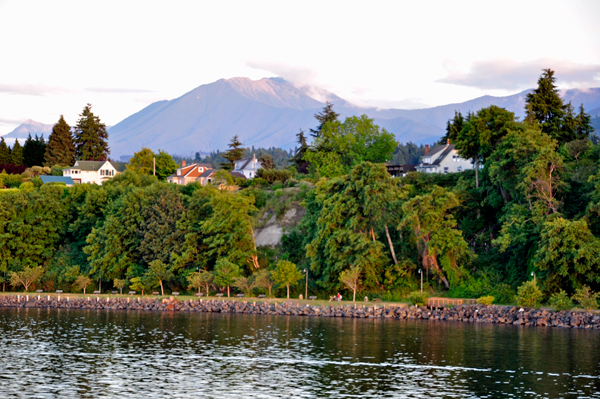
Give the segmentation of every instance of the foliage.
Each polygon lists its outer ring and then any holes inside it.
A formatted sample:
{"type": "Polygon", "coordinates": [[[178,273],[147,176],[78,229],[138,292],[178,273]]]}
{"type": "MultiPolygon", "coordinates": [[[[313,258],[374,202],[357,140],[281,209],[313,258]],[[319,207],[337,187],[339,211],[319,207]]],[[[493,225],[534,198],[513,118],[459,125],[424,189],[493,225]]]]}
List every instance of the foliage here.
{"type": "Polygon", "coordinates": [[[213,282],[214,278],[214,274],[205,270],[200,270],[202,271],[190,273],[187,277],[187,280],[189,284],[189,288],[198,290],[198,293],[200,293],[201,288],[205,288],[207,298],[209,295],[209,289],[213,282]]]}
{"type": "Polygon", "coordinates": [[[277,181],[284,183],[290,179],[291,179],[293,175],[291,171],[284,169],[285,170],[266,169],[260,168],[257,172],[256,176],[263,179],[267,182],[271,184],[277,181]]]}
{"type": "Polygon", "coordinates": [[[229,145],[229,149],[224,153],[222,155],[227,162],[223,162],[221,165],[222,168],[226,170],[234,170],[235,162],[242,159],[244,154],[243,144],[239,140],[239,136],[235,135],[232,139],[229,145]]]}
{"type": "Polygon", "coordinates": [[[94,115],[91,109],[91,104],[87,104],[84,108],[82,112],[75,128],[74,138],[76,159],[83,160],[107,160],[110,153],[108,143],[108,133],[105,125],[101,122],[99,117],[94,115]]]}
{"type": "Polygon", "coordinates": [[[221,258],[216,261],[214,281],[219,286],[227,288],[227,294],[230,298],[230,286],[234,284],[236,278],[240,276],[241,272],[240,267],[233,263],[226,258],[221,258]]]}
{"type": "Polygon", "coordinates": [[[8,164],[12,164],[11,151],[9,147],[8,147],[4,138],[5,137],[0,137],[0,165],[8,164]]]}
{"type": "Polygon", "coordinates": [[[574,305],[572,301],[564,290],[560,290],[559,292],[555,293],[551,296],[549,300],[549,304],[557,311],[568,310],[573,309],[574,305]]]}
{"type": "Polygon", "coordinates": [[[541,291],[537,286],[536,281],[526,281],[518,288],[517,295],[517,302],[518,306],[533,308],[538,308],[541,303],[543,295],[541,291]]]}
{"type": "Polygon", "coordinates": [[[252,296],[253,285],[253,281],[252,277],[248,277],[240,276],[236,278],[235,278],[232,284],[235,287],[243,293],[248,297],[252,296]]]}
{"type": "Polygon", "coordinates": [[[23,148],[20,144],[17,138],[11,150],[11,156],[9,164],[10,163],[16,165],[24,165],[23,148]]]}
{"type": "Polygon", "coordinates": [[[493,296],[483,296],[477,299],[477,304],[480,304],[488,306],[492,305],[495,299],[493,296]]]}
{"type": "Polygon", "coordinates": [[[31,138],[31,134],[30,133],[23,147],[23,162],[25,166],[29,167],[36,166],[40,166],[44,164],[44,157],[46,150],[46,143],[42,135],[41,137],[35,136],[35,140],[31,138]]]}
{"type": "Polygon", "coordinates": [[[73,285],[78,289],[83,291],[84,295],[86,292],[87,286],[89,286],[92,282],[92,281],[89,276],[83,275],[79,275],[76,279],[73,285]]]}
{"type": "Polygon", "coordinates": [[[151,290],[154,286],[152,282],[146,277],[142,276],[137,276],[139,277],[135,277],[131,278],[130,283],[130,288],[135,291],[137,292],[141,292],[142,296],[145,293],[143,292],[151,290]]]}
{"type": "Polygon", "coordinates": [[[576,290],[574,295],[572,297],[573,300],[580,304],[581,307],[587,311],[594,310],[598,310],[598,299],[600,296],[600,292],[595,293],[591,290],[589,286],[585,285],[584,286],[576,290]]]}
{"type": "Polygon", "coordinates": [[[361,270],[359,266],[356,265],[344,271],[340,275],[340,280],[347,288],[353,292],[353,303],[356,299],[356,291],[359,289],[362,282],[361,279],[361,270]]]}
{"type": "Polygon", "coordinates": [[[149,263],[149,267],[146,273],[147,280],[150,284],[154,286],[159,285],[161,289],[161,295],[165,296],[164,295],[164,283],[169,281],[174,278],[174,274],[172,270],[169,266],[159,259],[156,259],[149,263]]]}
{"type": "Polygon", "coordinates": [[[409,297],[408,298],[409,302],[413,305],[420,306],[425,306],[427,303],[428,297],[426,293],[424,292],[416,291],[412,293],[411,293],[409,297]]]}
{"type": "Polygon", "coordinates": [[[271,274],[271,278],[276,284],[285,285],[287,289],[287,298],[290,299],[290,286],[296,284],[303,278],[302,274],[295,264],[289,261],[285,260],[279,260],[271,274]]]}
{"type": "Polygon", "coordinates": [[[275,284],[271,278],[271,273],[268,269],[263,269],[259,271],[254,275],[254,281],[251,287],[261,290],[266,290],[268,297],[271,297],[271,293],[273,288],[275,284]]]}
{"type": "Polygon", "coordinates": [[[10,284],[16,287],[22,284],[26,293],[31,284],[34,284],[37,280],[41,278],[43,274],[43,268],[40,266],[31,267],[25,266],[23,270],[16,272],[12,272],[10,278],[10,284]]]}
{"type": "Polygon", "coordinates": [[[114,287],[120,290],[120,294],[122,294],[122,292],[123,288],[127,285],[128,281],[125,279],[114,279],[113,283],[114,287]]]}
{"type": "Polygon", "coordinates": [[[53,127],[52,132],[49,137],[44,156],[44,165],[52,167],[56,165],[73,166],[75,159],[75,145],[70,126],[65,121],[63,116],[61,115],[57,123],[53,127]]]}

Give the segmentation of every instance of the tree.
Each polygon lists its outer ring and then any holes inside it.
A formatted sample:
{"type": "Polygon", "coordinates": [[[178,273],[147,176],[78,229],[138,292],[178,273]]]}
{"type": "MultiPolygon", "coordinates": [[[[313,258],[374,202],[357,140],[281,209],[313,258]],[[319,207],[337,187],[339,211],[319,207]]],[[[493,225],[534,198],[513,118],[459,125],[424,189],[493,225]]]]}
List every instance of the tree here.
{"type": "Polygon", "coordinates": [[[82,291],[85,295],[87,286],[91,284],[93,282],[92,281],[89,276],[81,275],[79,276],[78,276],[73,285],[79,289],[84,290],[82,291]]]}
{"type": "Polygon", "coordinates": [[[469,263],[472,253],[464,239],[460,230],[456,229],[457,223],[451,211],[460,205],[459,197],[451,191],[435,185],[429,193],[416,196],[405,202],[402,208],[404,215],[397,229],[401,229],[406,226],[411,228],[415,237],[423,266],[427,271],[432,270],[444,284],[446,288],[450,288],[450,282],[457,283],[467,272],[460,264],[469,263]]]}
{"type": "Polygon", "coordinates": [[[333,104],[327,101],[325,106],[322,111],[313,116],[319,121],[319,126],[315,129],[311,129],[311,135],[315,138],[319,137],[324,125],[330,122],[338,121],[339,114],[333,111],[333,104]]]}
{"type": "Polygon", "coordinates": [[[256,270],[260,267],[257,256],[255,239],[253,227],[254,219],[252,215],[258,210],[254,205],[254,197],[238,195],[234,193],[215,190],[212,194],[210,202],[213,212],[211,216],[203,221],[199,222],[202,232],[205,236],[203,241],[207,248],[206,255],[221,258],[226,258],[230,261],[239,264],[246,262],[251,264],[256,270]]]}
{"type": "Polygon", "coordinates": [[[303,278],[302,274],[295,264],[289,261],[285,260],[279,260],[276,265],[275,270],[272,271],[271,277],[275,283],[285,285],[287,289],[287,299],[291,298],[290,297],[290,285],[295,285],[303,278]]]}
{"type": "Polygon", "coordinates": [[[148,148],[143,147],[140,151],[136,152],[129,162],[127,166],[127,170],[131,170],[143,174],[152,174],[154,166],[154,160],[155,154],[148,148]]]}
{"type": "Polygon", "coordinates": [[[0,137],[0,165],[4,165],[13,163],[12,162],[11,151],[9,147],[7,145],[5,141],[4,137],[0,137]]]}
{"type": "Polygon", "coordinates": [[[155,154],[156,162],[156,176],[161,180],[166,180],[168,176],[173,175],[179,166],[173,159],[171,155],[166,152],[162,150],[159,150],[159,154],[155,154]]]}
{"type": "Polygon", "coordinates": [[[56,165],[69,166],[73,166],[75,159],[75,145],[71,131],[71,127],[67,124],[63,116],[61,115],[58,122],[54,126],[52,132],[49,137],[44,157],[44,165],[51,167],[56,165]]]}
{"type": "Polygon", "coordinates": [[[199,294],[201,288],[205,288],[207,298],[209,295],[209,289],[214,279],[214,274],[208,271],[204,270],[200,270],[199,272],[195,272],[191,273],[187,276],[187,280],[189,284],[189,288],[197,289],[199,294]]]}
{"type": "Polygon", "coordinates": [[[28,167],[37,166],[42,166],[44,163],[44,156],[46,149],[46,144],[42,134],[42,137],[35,136],[35,140],[31,138],[30,133],[27,139],[23,148],[23,153],[24,165],[28,167]]]}
{"type": "Polygon", "coordinates": [[[309,148],[305,134],[303,130],[300,130],[300,132],[296,134],[298,146],[296,150],[294,156],[288,161],[295,166],[298,172],[304,174],[308,173],[308,162],[304,160],[304,157],[309,148]]]}
{"type": "Polygon", "coordinates": [[[217,260],[215,267],[215,271],[214,282],[218,285],[222,287],[227,287],[227,292],[229,298],[230,296],[230,286],[234,284],[236,278],[240,276],[241,272],[239,266],[231,262],[226,258],[221,258],[217,260]]]}
{"type": "Polygon", "coordinates": [[[274,286],[274,283],[271,278],[271,273],[268,269],[264,269],[256,273],[253,285],[253,288],[263,289],[267,291],[269,297],[271,297],[271,293],[274,286]]]}
{"type": "Polygon", "coordinates": [[[11,151],[11,163],[15,165],[22,165],[24,164],[23,153],[23,149],[18,140],[19,139],[16,139],[11,151]]]}
{"type": "Polygon", "coordinates": [[[348,289],[353,291],[353,302],[355,302],[356,292],[359,288],[361,283],[361,268],[357,265],[355,265],[350,268],[344,271],[340,275],[340,280],[348,289]]]}
{"type": "Polygon", "coordinates": [[[42,266],[30,267],[26,267],[22,271],[16,272],[11,272],[10,283],[14,286],[23,285],[26,293],[31,284],[35,283],[43,274],[43,270],[42,266]]]}
{"type": "Polygon", "coordinates": [[[161,295],[164,296],[164,288],[163,283],[169,281],[175,277],[170,267],[159,259],[157,259],[149,263],[149,268],[146,273],[148,280],[152,284],[156,284],[160,285],[161,291],[161,295]]]}
{"type": "Polygon", "coordinates": [[[127,285],[127,280],[125,279],[114,279],[113,286],[114,284],[114,287],[119,289],[120,291],[121,296],[123,288],[127,285]]]}
{"type": "Polygon", "coordinates": [[[149,280],[147,276],[137,276],[139,277],[134,277],[130,279],[131,283],[130,288],[135,291],[140,292],[143,296],[145,291],[152,289],[155,285],[149,280]]]}
{"type": "Polygon", "coordinates": [[[252,277],[246,278],[248,277],[240,276],[236,278],[235,278],[233,283],[232,285],[244,293],[248,297],[252,295],[253,284],[253,280],[252,277]]]}
{"type": "Polygon", "coordinates": [[[261,167],[266,170],[268,170],[275,169],[275,165],[273,157],[269,154],[263,154],[259,156],[258,160],[262,166],[261,167]]]}
{"type": "Polygon", "coordinates": [[[229,146],[229,150],[227,150],[222,156],[229,162],[222,163],[221,166],[224,169],[229,170],[233,170],[235,166],[235,162],[243,158],[244,154],[243,144],[239,140],[238,135],[235,135],[228,146],[229,146]]]}
{"type": "Polygon", "coordinates": [[[598,298],[600,297],[600,293],[595,293],[591,290],[589,286],[585,285],[575,291],[577,292],[572,296],[572,299],[579,303],[583,309],[587,311],[594,310],[598,310],[598,298]]]}
{"type": "Polygon", "coordinates": [[[76,158],[80,160],[107,160],[110,153],[108,143],[108,133],[105,125],[101,123],[100,118],[94,115],[91,110],[91,104],[87,104],[82,112],[75,128],[74,140],[76,151],[76,158]]]}

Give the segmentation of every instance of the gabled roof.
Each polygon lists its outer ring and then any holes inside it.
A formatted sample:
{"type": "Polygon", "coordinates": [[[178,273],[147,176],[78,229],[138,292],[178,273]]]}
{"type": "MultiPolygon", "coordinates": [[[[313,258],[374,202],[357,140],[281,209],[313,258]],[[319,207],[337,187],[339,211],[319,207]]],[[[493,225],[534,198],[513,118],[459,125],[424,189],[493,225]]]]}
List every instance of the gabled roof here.
{"type": "Polygon", "coordinates": [[[128,164],[123,162],[109,161],[110,163],[114,168],[116,170],[119,172],[124,172],[126,169],[127,165],[128,164]]]}
{"type": "Polygon", "coordinates": [[[424,158],[428,157],[434,160],[433,162],[429,163],[423,163],[423,166],[438,166],[441,162],[455,147],[453,144],[438,144],[433,147],[430,153],[422,157],[424,158]]]}
{"type": "Polygon", "coordinates": [[[245,175],[241,173],[237,172],[231,172],[229,173],[232,177],[246,179],[245,175]]]}
{"type": "Polygon", "coordinates": [[[198,167],[202,167],[206,169],[213,169],[212,164],[208,163],[200,163],[196,164],[198,167]]]}
{"type": "Polygon", "coordinates": [[[98,171],[101,167],[103,165],[107,162],[105,161],[84,161],[78,160],[75,162],[75,166],[66,169],[64,170],[69,170],[73,169],[85,171],[98,171]]]}
{"type": "Polygon", "coordinates": [[[206,178],[211,176],[211,175],[216,173],[216,171],[212,169],[208,169],[198,176],[200,178],[206,178]]]}

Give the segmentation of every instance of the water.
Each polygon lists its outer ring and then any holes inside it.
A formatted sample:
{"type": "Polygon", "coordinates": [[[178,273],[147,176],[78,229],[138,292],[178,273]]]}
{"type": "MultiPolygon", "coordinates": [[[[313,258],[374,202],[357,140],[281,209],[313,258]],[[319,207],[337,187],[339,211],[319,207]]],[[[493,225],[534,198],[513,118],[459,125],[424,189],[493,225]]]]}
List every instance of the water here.
{"type": "Polygon", "coordinates": [[[184,398],[379,398],[383,397],[406,398],[556,398],[561,397],[600,398],[600,332],[593,331],[446,322],[384,320],[158,312],[15,309],[0,309],[0,397],[47,398],[111,398],[115,397],[184,398]]]}

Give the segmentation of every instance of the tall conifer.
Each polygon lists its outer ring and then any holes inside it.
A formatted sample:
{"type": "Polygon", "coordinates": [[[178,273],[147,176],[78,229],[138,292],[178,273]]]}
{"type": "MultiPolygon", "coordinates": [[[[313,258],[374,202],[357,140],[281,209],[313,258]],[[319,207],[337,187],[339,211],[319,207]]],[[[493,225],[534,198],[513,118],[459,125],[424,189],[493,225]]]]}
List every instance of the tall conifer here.
{"type": "Polygon", "coordinates": [[[10,149],[7,145],[5,141],[4,137],[0,137],[0,164],[9,164],[12,162],[10,149]]]}
{"type": "Polygon", "coordinates": [[[11,153],[11,163],[15,165],[23,165],[23,149],[19,142],[18,143],[18,139],[16,139],[15,143],[12,148],[11,153]]]}
{"type": "Polygon", "coordinates": [[[333,111],[333,104],[327,101],[325,106],[322,111],[313,116],[319,121],[319,126],[315,129],[310,129],[312,137],[316,138],[320,136],[320,133],[323,127],[326,123],[338,120],[339,114],[333,111]]]}
{"type": "Polygon", "coordinates": [[[229,146],[229,150],[228,150],[222,155],[228,162],[221,163],[221,168],[228,170],[234,170],[235,162],[243,158],[244,154],[243,144],[239,140],[238,135],[235,135],[231,142],[228,146],[229,146]]]}
{"type": "Polygon", "coordinates": [[[61,114],[58,122],[54,126],[52,132],[49,137],[48,143],[46,147],[44,158],[44,166],[56,166],[54,165],[71,166],[74,164],[75,156],[75,146],[70,126],[66,122],[61,114]]]}
{"type": "Polygon", "coordinates": [[[98,117],[93,114],[91,110],[91,104],[87,104],[81,114],[75,130],[75,136],[74,138],[76,150],[76,158],[82,160],[106,160],[110,152],[108,144],[108,134],[105,126],[98,117]]]}

